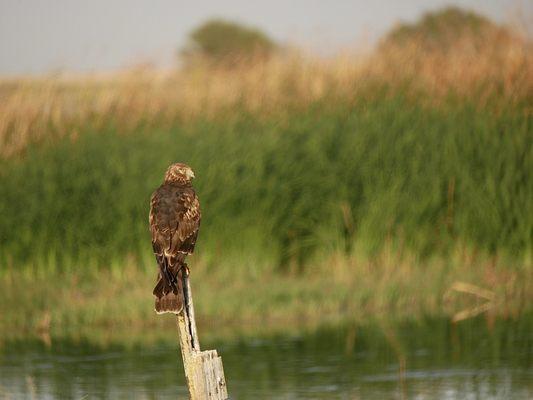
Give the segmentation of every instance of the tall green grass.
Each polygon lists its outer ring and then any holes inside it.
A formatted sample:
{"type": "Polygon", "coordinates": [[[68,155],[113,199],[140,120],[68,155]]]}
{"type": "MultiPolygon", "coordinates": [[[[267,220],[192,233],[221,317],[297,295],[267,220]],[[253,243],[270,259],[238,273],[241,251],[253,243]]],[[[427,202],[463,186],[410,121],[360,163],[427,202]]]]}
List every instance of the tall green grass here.
{"type": "Polygon", "coordinates": [[[437,108],[394,94],[386,93],[378,97],[350,102],[321,101],[281,118],[259,118],[243,111],[225,119],[196,120],[161,129],[141,129],[123,136],[120,127],[109,125],[106,132],[94,132],[89,124],[75,137],[49,146],[29,147],[22,158],[0,161],[0,255],[3,268],[87,268],[93,265],[108,266],[132,256],[140,260],[151,256],[147,219],[150,194],[160,183],[168,163],[179,161],[190,163],[198,177],[194,183],[201,200],[204,216],[197,250],[214,264],[221,258],[302,269],[314,255],[332,251],[376,253],[385,245],[425,256],[447,253],[458,245],[492,254],[507,253],[522,261],[531,256],[533,221],[533,184],[532,117],[524,108],[494,109],[451,100],[437,108]]]}

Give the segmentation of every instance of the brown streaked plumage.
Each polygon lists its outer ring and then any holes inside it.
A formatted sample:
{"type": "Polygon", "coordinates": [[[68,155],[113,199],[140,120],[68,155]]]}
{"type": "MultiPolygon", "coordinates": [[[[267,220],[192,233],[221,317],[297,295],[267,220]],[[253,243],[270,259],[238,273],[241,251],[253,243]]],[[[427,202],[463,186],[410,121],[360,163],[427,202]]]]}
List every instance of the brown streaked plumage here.
{"type": "Polygon", "coordinates": [[[193,253],[200,225],[201,215],[199,201],[191,184],[194,174],[191,168],[185,164],[175,163],[167,169],[163,184],[152,194],[149,219],[153,248],[159,268],[159,279],[152,293],[156,296],[155,309],[157,313],[178,313],[182,310],[181,283],[178,274],[186,265],[184,261],[187,255],[193,253]]]}

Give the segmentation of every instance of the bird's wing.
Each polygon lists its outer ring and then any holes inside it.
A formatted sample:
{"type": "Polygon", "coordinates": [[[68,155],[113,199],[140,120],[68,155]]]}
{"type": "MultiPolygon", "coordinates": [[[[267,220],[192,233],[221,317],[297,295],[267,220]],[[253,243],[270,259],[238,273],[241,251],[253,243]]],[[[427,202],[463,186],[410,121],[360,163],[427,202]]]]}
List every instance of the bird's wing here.
{"type": "Polygon", "coordinates": [[[189,254],[193,252],[199,228],[201,217],[200,206],[197,196],[192,188],[179,188],[163,185],[152,194],[149,220],[152,237],[152,241],[155,255],[175,257],[178,253],[185,254],[189,254]]]}
{"type": "Polygon", "coordinates": [[[198,198],[193,189],[185,189],[180,195],[178,199],[178,222],[172,237],[171,253],[176,254],[177,252],[189,254],[193,252],[200,225],[201,217],[201,213],[198,198]]]}
{"type": "Polygon", "coordinates": [[[159,223],[161,219],[160,213],[161,203],[163,194],[160,188],[152,194],[150,202],[149,223],[152,240],[153,251],[156,257],[157,262],[161,269],[163,268],[165,263],[164,254],[165,243],[168,243],[168,239],[165,241],[165,237],[170,233],[170,229],[167,228],[159,223]]]}

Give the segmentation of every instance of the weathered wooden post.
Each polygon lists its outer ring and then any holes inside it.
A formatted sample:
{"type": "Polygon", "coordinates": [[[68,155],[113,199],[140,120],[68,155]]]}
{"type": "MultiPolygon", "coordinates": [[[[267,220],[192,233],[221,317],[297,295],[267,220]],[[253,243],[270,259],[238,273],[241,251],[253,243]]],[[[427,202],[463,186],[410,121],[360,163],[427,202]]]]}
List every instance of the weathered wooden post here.
{"type": "Polygon", "coordinates": [[[194,312],[192,297],[188,274],[180,272],[182,281],[184,305],[182,310],[177,316],[177,323],[181,350],[187,383],[191,400],[224,400],[228,399],[227,389],[224,374],[222,360],[218,355],[216,350],[209,350],[201,351],[197,333],[194,312]]]}

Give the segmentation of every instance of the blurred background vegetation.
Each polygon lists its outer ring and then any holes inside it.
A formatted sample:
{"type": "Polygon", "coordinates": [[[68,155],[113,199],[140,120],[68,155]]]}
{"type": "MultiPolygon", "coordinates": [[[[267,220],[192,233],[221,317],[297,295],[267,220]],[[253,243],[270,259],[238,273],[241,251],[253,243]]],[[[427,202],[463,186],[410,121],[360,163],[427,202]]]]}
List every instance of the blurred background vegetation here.
{"type": "Polygon", "coordinates": [[[209,63],[211,64],[231,66],[245,62],[258,61],[263,61],[271,55],[276,50],[277,44],[264,33],[256,29],[237,23],[220,19],[213,19],[204,23],[192,31],[189,36],[189,43],[181,52],[181,56],[186,63],[209,63]]]}
{"type": "Polygon", "coordinates": [[[168,323],[153,316],[150,293],[156,274],[147,223],[149,199],[171,161],[187,162],[197,171],[195,184],[203,209],[202,227],[196,253],[190,260],[199,318],[212,324],[262,323],[275,328],[293,324],[315,324],[317,312],[327,312],[333,319],[390,316],[401,319],[425,315],[455,316],[461,309],[478,306],[479,298],[464,298],[457,283],[464,282],[491,293],[490,314],[514,316],[530,309],[532,296],[533,192],[532,106],[533,94],[533,49],[530,40],[479,15],[453,8],[425,15],[418,23],[395,26],[372,54],[323,58],[284,48],[256,29],[223,20],[210,20],[190,33],[190,43],[182,52],[183,67],[170,72],[140,68],[106,77],[13,79],[0,81],[0,286],[2,294],[0,333],[50,331],[61,334],[87,326],[139,327],[168,323]]]}

